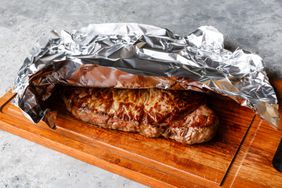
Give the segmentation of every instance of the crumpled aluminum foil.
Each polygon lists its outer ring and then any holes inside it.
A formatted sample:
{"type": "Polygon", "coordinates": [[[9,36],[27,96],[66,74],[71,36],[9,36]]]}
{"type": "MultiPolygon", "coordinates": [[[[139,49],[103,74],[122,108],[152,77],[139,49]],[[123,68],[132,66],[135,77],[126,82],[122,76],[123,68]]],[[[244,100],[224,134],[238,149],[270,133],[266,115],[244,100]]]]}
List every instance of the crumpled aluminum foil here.
{"type": "Polygon", "coordinates": [[[149,88],[154,87],[166,89],[179,89],[203,91],[211,91],[232,98],[243,106],[249,107],[275,127],[279,128],[279,118],[277,98],[264,70],[262,58],[255,54],[239,49],[232,52],[224,48],[224,36],[218,30],[211,26],[203,26],[187,36],[179,36],[166,29],[148,25],[128,23],[94,24],[71,33],[62,30],[60,34],[57,33],[44,45],[34,50],[30,58],[26,59],[18,74],[15,84],[15,91],[18,95],[16,102],[19,107],[30,116],[33,121],[37,122],[42,119],[48,110],[46,104],[56,85],[60,84],[89,87],[139,88],[149,88]]]}

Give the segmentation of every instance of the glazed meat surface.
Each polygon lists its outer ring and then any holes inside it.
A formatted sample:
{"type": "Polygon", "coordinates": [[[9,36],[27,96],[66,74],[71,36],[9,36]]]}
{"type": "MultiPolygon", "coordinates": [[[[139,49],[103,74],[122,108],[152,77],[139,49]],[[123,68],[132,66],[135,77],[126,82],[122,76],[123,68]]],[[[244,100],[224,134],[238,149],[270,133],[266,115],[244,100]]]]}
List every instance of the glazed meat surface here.
{"type": "Polygon", "coordinates": [[[81,120],[104,128],[122,130],[120,131],[138,132],[143,135],[149,137],[157,137],[161,136],[175,140],[179,142],[189,144],[205,142],[211,139],[215,135],[217,124],[217,118],[213,111],[205,105],[205,99],[203,95],[199,93],[188,91],[177,91],[157,89],[124,89],[102,88],[88,88],[70,87],[65,90],[64,95],[64,100],[67,110],[71,112],[75,117],[81,120]]]}

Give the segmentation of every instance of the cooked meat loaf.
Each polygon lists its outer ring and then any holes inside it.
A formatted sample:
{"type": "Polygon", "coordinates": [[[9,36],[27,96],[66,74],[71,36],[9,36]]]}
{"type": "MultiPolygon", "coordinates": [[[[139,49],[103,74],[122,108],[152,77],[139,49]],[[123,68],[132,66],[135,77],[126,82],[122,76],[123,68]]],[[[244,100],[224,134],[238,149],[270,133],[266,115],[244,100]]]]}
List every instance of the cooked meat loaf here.
{"type": "Polygon", "coordinates": [[[104,128],[122,130],[120,131],[138,132],[143,135],[149,137],[157,137],[161,136],[175,140],[178,142],[189,144],[200,143],[210,140],[215,134],[218,120],[214,112],[205,105],[205,99],[203,95],[199,93],[188,91],[177,91],[157,89],[124,89],[102,88],[84,88],[70,87],[65,90],[64,95],[64,100],[67,110],[71,112],[75,117],[81,120],[104,128]]]}

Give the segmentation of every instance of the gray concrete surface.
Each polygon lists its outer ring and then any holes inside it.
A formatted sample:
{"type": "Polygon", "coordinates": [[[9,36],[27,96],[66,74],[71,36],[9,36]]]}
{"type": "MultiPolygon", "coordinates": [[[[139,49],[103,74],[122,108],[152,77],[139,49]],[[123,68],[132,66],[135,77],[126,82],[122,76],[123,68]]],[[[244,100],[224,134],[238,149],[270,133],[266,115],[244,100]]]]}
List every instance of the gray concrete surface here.
{"type": "MultiPolygon", "coordinates": [[[[241,0],[216,0],[212,1],[208,0],[198,1],[187,0],[177,1],[123,0],[119,1],[111,0],[106,1],[100,0],[69,1],[65,0],[21,0],[0,0],[0,95],[4,93],[11,85],[21,64],[32,47],[41,36],[46,34],[53,29],[59,30],[64,29],[68,30],[77,29],[92,23],[115,22],[136,22],[166,27],[180,34],[187,34],[201,25],[212,25],[238,42],[241,46],[259,54],[264,58],[267,72],[274,77],[282,78],[282,55],[281,51],[282,41],[282,0],[251,0],[247,1],[241,0]]],[[[69,157],[4,132],[0,131],[0,187],[144,187],[139,184],[69,157]]]]}

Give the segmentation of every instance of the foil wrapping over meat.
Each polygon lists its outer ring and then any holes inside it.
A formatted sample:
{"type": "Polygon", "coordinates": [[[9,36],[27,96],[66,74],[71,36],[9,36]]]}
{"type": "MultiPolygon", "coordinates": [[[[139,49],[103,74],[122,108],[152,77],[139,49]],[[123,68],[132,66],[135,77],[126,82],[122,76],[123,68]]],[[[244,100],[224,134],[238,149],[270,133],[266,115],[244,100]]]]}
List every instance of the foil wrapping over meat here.
{"type": "Polygon", "coordinates": [[[65,85],[89,87],[134,88],[160,88],[164,89],[206,91],[212,92],[229,97],[242,105],[251,109],[275,127],[279,129],[278,101],[274,91],[264,70],[262,58],[257,55],[238,48],[234,51],[230,51],[224,48],[224,35],[212,26],[202,26],[187,36],[180,36],[166,29],[148,25],[129,23],[113,23],[111,24],[93,24],[80,30],[70,33],[64,30],[50,38],[47,43],[34,49],[30,57],[26,58],[15,82],[15,91],[18,95],[16,101],[17,105],[36,122],[40,121],[45,115],[48,109],[46,104],[57,85],[65,85]]]}

